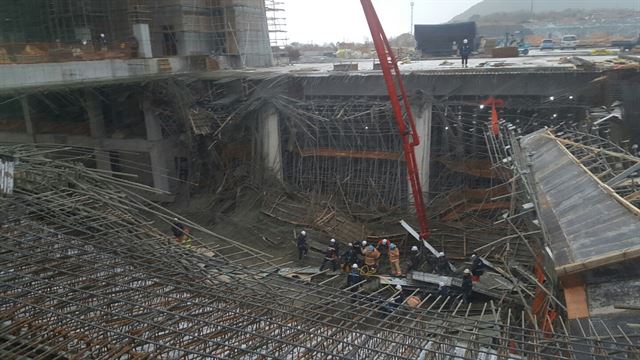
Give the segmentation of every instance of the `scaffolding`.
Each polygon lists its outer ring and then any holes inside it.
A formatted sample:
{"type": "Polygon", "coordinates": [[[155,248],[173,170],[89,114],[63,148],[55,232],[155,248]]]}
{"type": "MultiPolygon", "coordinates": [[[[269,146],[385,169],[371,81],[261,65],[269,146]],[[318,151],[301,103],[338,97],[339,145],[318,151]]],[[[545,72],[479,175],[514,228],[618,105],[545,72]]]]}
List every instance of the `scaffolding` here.
{"type": "Polygon", "coordinates": [[[287,25],[284,7],[284,2],[276,0],[266,0],[266,9],[269,28],[270,42],[272,48],[284,48],[288,46],[287,25]]]}

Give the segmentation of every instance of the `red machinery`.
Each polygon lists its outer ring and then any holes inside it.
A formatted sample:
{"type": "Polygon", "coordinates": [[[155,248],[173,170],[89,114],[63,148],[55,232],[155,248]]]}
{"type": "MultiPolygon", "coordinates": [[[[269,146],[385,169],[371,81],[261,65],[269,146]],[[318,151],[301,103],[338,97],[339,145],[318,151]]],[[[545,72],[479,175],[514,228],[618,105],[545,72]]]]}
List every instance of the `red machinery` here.
{"type": "Polygon", "coordinates": [[[393,53],[371,0],[361,0],[379,60],[400,135],[402,139],[404,153],[407,164],[407,169],[420,229],[420,236],[423,240],[427,240],[430,234],[416,159],[414,148],[420,144],[420,139],[417,133],[414,118],[410,108],[409,100],[406,91],[399,69],[397,59],[393,53]]]}

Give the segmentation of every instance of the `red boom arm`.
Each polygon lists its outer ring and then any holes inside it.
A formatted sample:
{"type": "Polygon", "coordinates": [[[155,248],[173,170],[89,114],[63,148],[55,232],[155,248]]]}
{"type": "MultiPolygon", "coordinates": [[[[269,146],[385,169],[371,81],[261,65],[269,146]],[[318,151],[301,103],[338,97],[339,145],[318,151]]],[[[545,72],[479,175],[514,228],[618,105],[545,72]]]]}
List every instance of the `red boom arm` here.
{"type": "Polygon", "coordinates": [[[407,169],[420,229],[420,235],[423,240],[428,240],[430,233],[427,218],[414,148],[421,143],[417,133],[414,119],[396,58],[390,46],[371,0],[361,0],[364,11],[371,33],[385,81],[398,128],[403,144],[404,153],[407,164],[407,169]]]}

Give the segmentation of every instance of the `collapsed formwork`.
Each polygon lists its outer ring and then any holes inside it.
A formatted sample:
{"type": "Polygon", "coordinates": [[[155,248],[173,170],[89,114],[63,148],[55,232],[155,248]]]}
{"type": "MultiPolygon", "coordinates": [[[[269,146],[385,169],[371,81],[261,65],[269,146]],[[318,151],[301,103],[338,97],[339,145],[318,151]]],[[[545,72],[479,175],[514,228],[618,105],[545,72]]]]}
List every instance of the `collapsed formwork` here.
{"type": "MultiPolygon", "coordinates": [[[[526,315],[490,302],[480,307],[465,304],[458,298],[435,298],[428,294],[415,308],[395,301],[399,293],[388,286],[367,292],[351,288],[339,290],[320,284],[285,278],[273,273],[278,267],[268,255],[211,233],[218,245],[204,247],[195,238],[192,247],[177,244],[153,224],[169,224],[175,215],[133,194],[131,188],[141,190],[139,185],[104,175],[99,171],[86,169],[72,161],[88,155],[86,150],[75,150],[65,161],[52,161],[44,156],[62,150],[58,147],[4,146],[0,149],[4,163],[12,165],[2,179],[12,181],[0,197],[2,265],[0,275],[0,349],[5,357],[46,358],[120,358],[143,357],[166,358],[277,358],[422,359],[435,358],[496,359],[500,358],[569,359],[594,356],[604,359],[628,359],[638,357],[637,335],[624,328],[603,330],[588,319],[588,332],[574,337],[560,318],[555,326],[540,330],[527,326],[526,315]]],[[[181,219],[204,236],[208,231],[181,219]]]]}

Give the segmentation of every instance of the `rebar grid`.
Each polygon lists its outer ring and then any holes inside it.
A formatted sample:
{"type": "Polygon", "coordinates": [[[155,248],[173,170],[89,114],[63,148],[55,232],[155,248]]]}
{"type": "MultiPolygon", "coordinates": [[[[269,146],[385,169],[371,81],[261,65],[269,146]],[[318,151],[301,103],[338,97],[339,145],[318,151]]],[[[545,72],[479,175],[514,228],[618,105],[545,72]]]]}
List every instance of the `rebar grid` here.
{"type": "Polygon", "coordinates": [[[602,358],[625,359],[637,354],[636,335],[628,335],[620,330],[596,337],[572,337],[565,331],[554,330],[562,336],[529,329],[516,322],[511,310],[484,306],[480,314],[460,302],[448,304],[453,300],[423,301],[420,309],[413,310],[402,306],[392,314],[380,307],[396,294],[387,287],[373,293],[342,291],[320,285],[307,284],[275,275],[268,269],[247,268],[218,254],[230,245],[235,253],[243,249],[234,243],[204,252],[175,244],[153,226],[143,213],[164,212],[142,207],[116,179],[107,179],[76,165],[49,161],[37,155],[24,155],[29,150],[12,148],[10,152],[20,160],[16,171],[16,193],[0,198],[3,225],[0,234],[0,352],[7,357],[52,358],[228,358],[399,359],[418,358],[423,354],[428,358],[448,358],[453,354],[466,359],[524,356],[534,359],[563,359],[597,352],[602,358]],[[567,357],[570,348],[578,348],[571,357],[567,357]]]}

